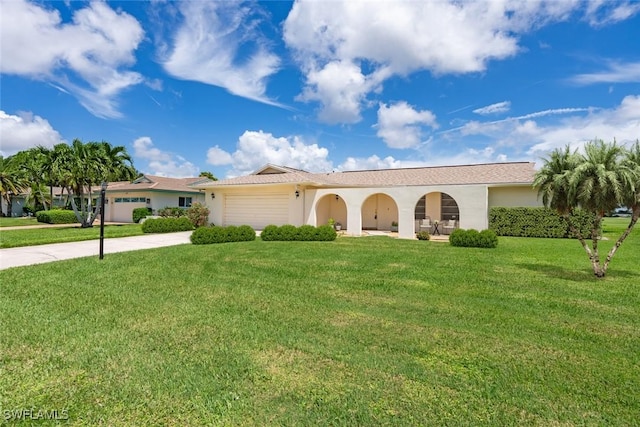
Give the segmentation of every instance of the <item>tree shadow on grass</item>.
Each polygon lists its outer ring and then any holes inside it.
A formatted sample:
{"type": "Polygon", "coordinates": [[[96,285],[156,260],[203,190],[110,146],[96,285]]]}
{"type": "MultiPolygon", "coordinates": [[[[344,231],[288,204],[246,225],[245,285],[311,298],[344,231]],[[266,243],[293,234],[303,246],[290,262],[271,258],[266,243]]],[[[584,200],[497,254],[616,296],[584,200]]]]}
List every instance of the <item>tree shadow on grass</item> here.
{"type": "MultiPolygon", "coordinates": [[[[583,269],[585,268],[573,269],[566,268],[553,264],[539,264],[520,263],[516,266],[538,273],[546,274],[545,276],[566,280],[577,282],[592,281],[597,278],[595,276],[592,269],[583,269]]],[[[628,270],[608,269],[605,279],[608,277],[616,277],[625,278],[634,277],[638,278],[638,272],[628,270]]]]}

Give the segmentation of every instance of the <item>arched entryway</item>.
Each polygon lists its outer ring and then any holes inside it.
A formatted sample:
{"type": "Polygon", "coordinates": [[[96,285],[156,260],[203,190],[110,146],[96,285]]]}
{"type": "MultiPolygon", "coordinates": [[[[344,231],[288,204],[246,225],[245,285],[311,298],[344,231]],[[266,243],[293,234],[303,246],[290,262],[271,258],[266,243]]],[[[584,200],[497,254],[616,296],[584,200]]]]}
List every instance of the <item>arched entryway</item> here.
{"type": "Polygon", "coordinates": [[[322,197],[316,204],[316,226],[328,224],[331,218],[334,222],[341,225],[342,229],[347,229],[347,209],[344,201],[338,194],[329,194],[322,197]]]}
{"type": "Polygon", "coordinates": [[[398,208],[396,202],[388,195],[381,193],[377,193],[368,197],[364,202],[361,209],[362,225],[362,230],[383,230],[390,231],[393,227],[397,227],[398,223],[398,208]]]}
{"type": "Polygon", "coordinates": [[[456,227],[459,223],[460,217],[458,204],[454,198],[447,193],[439,192],[432,192],[424,195],[417,201],[414,212],[414,217],[416,221],[416,230],[417,232],[421,220],[429,219],[433,222],[435,221],[442,222],[455,221],[456,227]]]}

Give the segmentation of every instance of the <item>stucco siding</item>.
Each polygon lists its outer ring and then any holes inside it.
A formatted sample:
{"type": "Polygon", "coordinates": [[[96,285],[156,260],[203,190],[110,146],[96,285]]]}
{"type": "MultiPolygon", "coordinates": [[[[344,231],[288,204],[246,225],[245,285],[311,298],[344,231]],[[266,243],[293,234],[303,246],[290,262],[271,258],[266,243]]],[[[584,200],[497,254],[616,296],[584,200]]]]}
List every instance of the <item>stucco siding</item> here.
{"type": "Polygon", "coordinates": [[[503,206],[506,207],[529,207],[542,206],[542,202],[538,199],[536,190],[529,186],[513,186],[509,187],[489,187],[489,207],[503,206]]]}

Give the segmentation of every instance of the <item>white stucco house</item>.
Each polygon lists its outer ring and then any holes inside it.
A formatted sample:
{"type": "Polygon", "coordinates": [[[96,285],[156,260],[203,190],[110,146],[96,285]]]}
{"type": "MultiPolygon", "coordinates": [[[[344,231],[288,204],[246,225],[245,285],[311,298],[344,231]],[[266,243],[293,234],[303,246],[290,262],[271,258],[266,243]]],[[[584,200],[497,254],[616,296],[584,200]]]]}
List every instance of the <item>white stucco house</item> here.
{"type": "Polygon", "coordinates": [[[249,175],[217,181],[208,181],[191,184],[192,189],[204,190],[206,203],[210,210],[210,221],[218,225],[249,225],[259,230],[270,224],[317,225],[326,224],[330,218],[340,223],[348,235],[359,236],[366,230],[390,230],[393,222],[398,224],[398,236],[402,238],[414,238],[418,221],[427,217],[435,221],[455,220],[459,228],[487,229],[489,209],[494,206],[542,206],[532,185],[535,172],[534,163],[521,162],[469,165],[319,173],[312,173],[287,167],[268,164],[249,175]]]}
{"type": "Polygon", "coordinates": [[[141,207],[151,208],[154,215],[160,209],[167,207],[178,207],[187,208],[196,202],[205,203],[204,190],[199,190],[189,185],[209,180],[203,177],[181,178],[172,178],[149,175],[144,175],[131,182],[125,181],[109,183],[106,191],[105,208],[105,220],[117,222],[133,222],[132,215],[133,209],[141,207]]]}

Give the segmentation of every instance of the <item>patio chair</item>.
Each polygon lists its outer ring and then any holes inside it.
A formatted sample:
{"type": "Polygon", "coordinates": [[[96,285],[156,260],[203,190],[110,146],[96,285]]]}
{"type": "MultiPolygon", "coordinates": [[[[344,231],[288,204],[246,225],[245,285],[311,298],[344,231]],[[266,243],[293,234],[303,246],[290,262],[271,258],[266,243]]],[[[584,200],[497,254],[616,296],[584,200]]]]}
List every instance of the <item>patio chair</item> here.
{"type": "Polygon", "coordinates": [[[443,234],[447,235],[451,234],[452,231],[457,228],[456,224],[456,220],[451,219],[442,225],[443,234]]]}
{"type": "Polygon", "coordinates": [[[431,224],[431,219],[428,217],[420,221],[419,230],[417,231],[426,231],[430,233],[431,233],[432,223],[431,224]]]}

